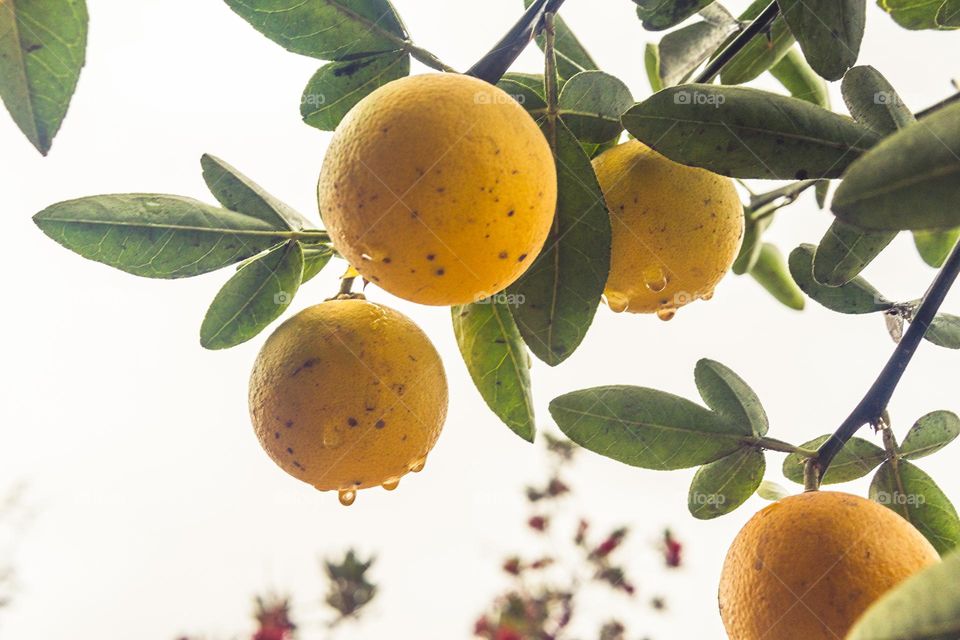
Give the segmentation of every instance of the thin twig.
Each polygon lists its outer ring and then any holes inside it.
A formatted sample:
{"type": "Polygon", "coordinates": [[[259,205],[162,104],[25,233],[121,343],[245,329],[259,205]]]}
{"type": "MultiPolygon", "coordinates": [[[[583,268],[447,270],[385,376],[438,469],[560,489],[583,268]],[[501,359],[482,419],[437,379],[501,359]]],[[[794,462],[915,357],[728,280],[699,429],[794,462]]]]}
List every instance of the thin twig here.
{"type": "Polygon", "coordinates": [[[731,59],[745,47],[747,43],[770,26],[780,13],[778,3],[774,0],[768,6],[715,57],[694,80],[695,83],[710,83],[731,59]]]}
{"type": "Polygon", "coordinates": [[[465,73],[494,84],[500,79],[530,42],[544,27],[544,16],[548,13],[556,13],[565,0],[536,0],[528,8],[518,21],[496,45],[479,61],[465,73]]]}

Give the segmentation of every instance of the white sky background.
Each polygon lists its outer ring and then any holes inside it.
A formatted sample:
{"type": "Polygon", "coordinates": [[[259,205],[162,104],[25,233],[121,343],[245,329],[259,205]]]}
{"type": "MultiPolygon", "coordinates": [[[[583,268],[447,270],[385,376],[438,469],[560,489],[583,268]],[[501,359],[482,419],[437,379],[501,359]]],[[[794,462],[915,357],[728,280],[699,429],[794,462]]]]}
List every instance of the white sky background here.
{"type": "MultiPolygon", "coordinates": [[[[14,607],[0,614],[3,637],[167,640],[184,631],[225,638],[247,629],[252,594],[271,588],[294,593],[303,617],[314,617],[322,587],[317,558],[354,546],[380,554],[374,575],[382,590],[364,625],[340,638],[466,638],[476,615],[505,583],[497,567],[503,555],[531,545],[524,523],[523,484],[541,477],[543,454],[510,433],[483,405],[458,356],[447,309],[412,306],[371,287],[369,297],[409,313],[432,337],[446,363],[451,389],[450,417],[424,473],[404,479],[398,492],[363,491],[350,509],[283,474],[261,451],[247,419],[246,390],[249,368],[266,334],[229,352],[204,352],[196,337],[205,308],[229,273],[171,282],[141,279],[83,260],[43,237],[29,216],[59,200],[108,192],[170,192],[214,202],[202,182],[198,157],[206,151],[218,155],[315,220],[314,188],[328,136],[301,123],[298,96],[319,62],[289,53],[262,37],[217,0],[92,0],[89,58],[66,122],[48,159],[41,159],[4,114],[0,121],[0,207],[4,220],[4,288],[0,487],[25,479],[36,518],[15,551],[20,586],[14,607]]],[[[547,401],[562,392],[599,384],[633,383],[696,398],[692,369],[698,357],[707,356],[728,364],[756,388],[772,419],[771,435],[798,443],[833,429],[853,407],[893,348],[879,317],[838,316],[812,303],[802,315],[781,307],[750,279],[729,277],[711,302],[684,307],[673,322],[601,311],[579,352],[555,371],[536,364],[533,373],[541,425],[548,427],[547,401]]],[[[661,639],[723,637],[714,597],[723,552],[742,523],[763,504],[755,497],[730,517],[698,522],[686,513],[686,488],[694,470],[650,473],[584,453],[572,479],[578,492],[574,511],[593,514],[596,525],[626,523],[635,528],[629,551],[642,599],[665,593],[673,613],[654,617],[646,607],[620,608],[638,633],[661,639]],[[686,568],[664,577],[651,546],[667,524],[687,543],[686,568]]],[[[959,35],[903,31],[871,3],[860,62],[880,69],[915,110],[947,97],[960,55],[959,35]]],[[[394,0],[416,41],[462,70],[486,51],[518,16],[520,0],[394,0]]],[[[645,34],[628,0],[570,0],[562,12],[603,68],[627,81],[638,100],[649,94],[641,63],[645,34]]],[[[960,409],[955,384],[960,355],[924,344],[890,407],[899,433],[929,409],[960,409]]],[[[898,301],[919,297],[933,276],[904,235],[866,272],[881,290],[898,301]]],[[[769,235],[786,252],[800,242],[817,242],[831,219],[807,197],[781,214],[769,235]]],[[[960,500],[955,450],[921,462],[954,500],[960,500]]],[[[340,263],[300,290],[294,309],[318,302],[334,292],[340,263]]],[[[542,62],[531,49],[515,69],[537,71],[542,62]]],[[[782,482],[779,454],[769,455],[768,478],[782,482]]],[[[590,619],[603,621],[611,611],[599,600],[590,619]]],[[[960,295],[952,295],[944,308],[960,313],[960,295]]]]}

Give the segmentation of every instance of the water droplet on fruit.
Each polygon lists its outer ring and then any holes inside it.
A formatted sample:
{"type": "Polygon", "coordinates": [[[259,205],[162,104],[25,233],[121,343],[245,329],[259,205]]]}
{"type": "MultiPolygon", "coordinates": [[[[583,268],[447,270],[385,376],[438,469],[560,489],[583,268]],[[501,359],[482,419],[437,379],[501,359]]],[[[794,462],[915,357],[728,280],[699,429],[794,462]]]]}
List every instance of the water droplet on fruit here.
{"type": "Polygon", "coordinates": [[[426,461],[426,456],[417,460],[412,463],[409,467],[410,471],[415,472],[413,473],[418,473],[422,471],[425,465],[426,461]]]}
{"type": "Polygon", "coordinates": [[[349,506],[353,504],[356,498],[356,492],[352,490],[339,490],[338,496],[340,503],[344,506],[349,506]]]}
{"type": "Polygon", "coordinates": [[[656,314],[659,319],[663,321],[670,321],[675,317],[676,311],[676,307],[663,306],[657,310],[656,314]]]}
{"type": "Polygon", "coordinates": [[[337,448],[342,442],[342,437],[339,431],[332,427],[323,430],[322,443],[325,448],[337,448]]]}
{"type": "Polygon", "coordinates": [[[660,292],[664,290],[668,283],[668,278],[661,267],[655,265],[647,268],[643,272],[643,279],[646,287],[651,291],[656,292],[660,292]]]}
{"type": "Polygon", "coordinates": [[[605,294],[607,305],[614,313],[620,313],[626,310],[629,305],[629,298],[624,294],[617,292],[610,292],[605,294]]]}
{"type": "Polygon", "coordinates": [[[400,481],[399,477],[388,478],[388,479],[382,483],[382,487],[387,491],[391,491],[395,490],[398,486],[400,481]]]}

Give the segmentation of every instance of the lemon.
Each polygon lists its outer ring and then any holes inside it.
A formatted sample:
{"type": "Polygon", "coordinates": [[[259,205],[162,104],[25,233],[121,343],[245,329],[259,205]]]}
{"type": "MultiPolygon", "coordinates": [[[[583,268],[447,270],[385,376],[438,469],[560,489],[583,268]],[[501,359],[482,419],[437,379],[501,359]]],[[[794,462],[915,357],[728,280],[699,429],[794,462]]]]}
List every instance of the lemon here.
{"type": "Polygon", "coordinates": [[[408,471],[419,471],[441,432],[448,405],[446,376],[440,359],[429,339],[410,319],[395,310],[360,299],[332,300],[307,308],[283,323],[266,341],[255,362],[250,382],[249,403],[253,425],[260,443],[276,464],[289,474],[322,490],[338,491],[343,503],[352,503],[357,490],[378,486],[393,489],[408,471]]]}
{"type": "Polygon", "coordinates": [[[506,92],[481,80],[457,74],[427,74],[400,79],[384,85],[359,102],[338,126],[325,157],[317,192],[322,217],[337,250],[366,278],[398,297],[428,305],[452,305],[473,302],[499,291],[515,281],[535,259],[549,232],[557,204],[556,172],[551,150],[531,116],[506,92]]]}
{"type": "Polygon", "coordinates": [[[938,553],[913,526],[893,511],[872,501],[846,493],[814,491],[785,498],[758,512],[742,529],[729,550],[722,571],[719,593],[721,615],[731,640],[835,640],[843,637],[869,605],[891,588],[920,570],[939,561],[938,553]]]}
{"type": "Polygon", "coordinates": [[[685,166],[672,161],[635,139],[606,151],[594,159],[594,167],[611,215],[612,233],[611,266],[605,292],[606,303],[612,310],[645,313],[656,312],[663,320],[672,318],[676,309],[697,299],[710,299],[718,283],[729,270],[739,250],[744,230],[743,210],[732,181],[703,169],[685,166]]]}

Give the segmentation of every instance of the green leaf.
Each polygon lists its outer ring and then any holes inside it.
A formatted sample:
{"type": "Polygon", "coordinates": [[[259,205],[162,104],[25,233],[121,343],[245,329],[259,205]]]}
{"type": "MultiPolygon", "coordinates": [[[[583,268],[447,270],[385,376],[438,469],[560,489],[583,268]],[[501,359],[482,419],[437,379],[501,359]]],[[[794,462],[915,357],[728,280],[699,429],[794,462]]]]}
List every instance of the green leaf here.
{"type": "Polygon", "coordinates": [[[936,315],[925,333],[924,338],[935,345],[951,349],[960,349],[960,316],[942,313],[936,315]]]}
{"type": "Polygon", "coordinates": [[[528,111],[539,111],[546,109],[546,102],[544,96],[544,76],[540,74],[506,73],[496,85],[509,94],[528,111]]]}
{"type": "Polygon", "coordinates": [[[820,284],[813,277],[813,267],[814,245],[804,244],[792,251],[789,257],[789,267],[792,277],[804,292],[811,298],[822,305],[837,312],[849,314],[862,314],[888,310],[894,305],[861,277],[857,277],[842,286],[832,287],[820,284]]]}
{"type": "Polygon", "coordinates": [[[871,605],[848,633],[845,640],[954,640],[960,636],[960,598],[956,598],[956,588],[960,581],[960,553],[953,553],[944,558],[943,562],[931,566],[906,580],[889,591],[871,605]]]}
{"type": "Polygon", "coordinates": [[[82,0],[12,0],[0,2],[0,95],[15,123],[38,151],[46,156],[63,121],[85,60],[88,18],[86,3],[82,0]]]}
{"type": "Polygon", "coordinates": [[[844,101],[855,120],[883,135],[890,134],[915,122],[913,114],[904,104],[892,86],[877,70],[869,66],[853,67],[844,77],[841,86],[844,101]]]}
{"type": "Polygon", "coordinates": [[[827,196],[828,196],[831,184],[829,180],[819,180],[815,186],[815,196],[818,207],[821,210],[825,208],[827,196]]]}
{"type": "Polygon", "coordinates": [[[595,143],[602,143],[614,139],[622,132],[621,115],[633,105],[633,98],[627,86],[620,79],[600,71],[586,71],[577,74],[567,80],[559,94],[558,105],[563,122],[578,140],[595,143]]]}
{"type": "Polygon", "coordinates": [[[292,208],[275,198],[232,166],[215,156],[204,154],[201,159],[201,165],[205,182],[213,195],[226,209],[257,218],[269,224],[271,228],[281,230],[300,230],[310,227],[310,222],[292,208]]]}
{"type": "Polygon", "coordinates": [[[306,283],[320,273],[330,260],[333,254],[333,250],[328,246],[321,247],[303,247],[303,257],[304,263],[301,284],[306,283]]]}
{"type": "Polygon", "coordinates": [[[301,282],[304,265],[304,255],[298,242],[292,241],[279,246],[260,258],[245,265],[229,280],[216,296],[209,308],[203,321],[200,332],[201,345],[208,349],[224,349],[238,345],[254,337],[281,315],[291,302],[301,282]]]}
{"type": "Polygon", "coordinates": [[[764,453],[757,448],[746,447],[716,461],[700,467],[693,478],[688,495],[688,509],[695,518],[705,520],[715,518],[731,512],[744,503],[757,489],[762,481],[766,466],[764,453]]]}
{"type": "Polygon", "coordinates": [[[392,51],[405,46],[406,32],[389,0],[224,0],[229,7],[265,36],[292,52],[324,60],[347,60],[364,57],[372,53],[392,51]]]}
{"type": "Polygon", "coordinates": [[[782,14],[792,33],[800,45],[806,59],[817,73],[828,80],[836,80],[842,77],[848,68],[856,63],[864,30],[866,0],[778,0],[782,14]]]}
{"type": "Polygon", "coordinates": [[[955,29],[960,28],[960,0],[945,0],[936,14],[935,19],[937,26],[942,29],[955,29]]]}
{"type": "Polygon", "coordinates": [[[939,17],[939,12],[952,4],[955,8],[957,4],[940,0],[877,0],[878,6],[890,14],[894,21],[902,27],[912,30],[931,29],[938,29],[942,26],[951,26],[951,22],[944,17],[939,17]]]}
{"type": "Polygon", "coordinates": [[[894,464],[888,461],[879,468],[870,486],[869,493],[871,499],[895,511],[914,525],[942,555],[954,550],[960,542],[960,518],[951,502],[929,475],[914,465],[904,460],[899,460],[894,464]]]}
{"type": "Polygon", "coordinates": [[[322,130],[333,131],[351,108],[376,89],[394,80],[407,76],[410,70],[410,56],[402,50],[372,55],[347,61],[329,63],[320,68],[308,83],[301,98],[300,113],[305,123],[322,130]]]}
{"type": "Polygon", "coordinates": [[[918,419],[907,434],[899,448],[900,453],[904,458],[915,460],[935,453],[950,443],[960,435],[960,418],[953,412],[942,410],[929,413],[918,419]]]}
{"type": "Polygon", "coordinates": [[[700,359],[695,368],[695,380],[699,393],[707,406],[740,427],[741,432],[758,437],[765,436],[769,425],[767,416],[759,399],[754,392],[737,374],[721,363],[707,359],[700,359]]]}
{"type": "Polygon", "coordinates": [[[647,43],[644,56],[644,62],[646,74],[652,91],[656,92],[662,89],[663,85],[659,75],[660,71],[660,58],[658,45],[655,43],[647,43]]]}
{"type": "Polygon", "coordinates": [[[789,308],[796,310],[803,310],[805,306],[805,300],[802,292],[791,277],[784,257],[777,247],[769,243],[762,243],[758,258],[748,273],[777,300],[789,308]]]}
{"type": "Polygon", "coordinates": [[[919,229],[947,230],[960,226],[960,207],[943,205],[960,201],[960,102],[944,108],[889,136],[851,165],[833,198],[832,207],[835,214],[844,221],[866,229],[880,230],[919,229]]]}
{"type": "Polygon", "coordinates": [[[740,251],[732,267],[732,271],[739,276],[749,272],[756,263],[759,258],[763,243],[762,240],[763,234],[772,223],[775,215],[772,213],[757,220],[753,220],[749,210],[745,210],[745,226],[744,237],[740,251]]]}
{"type": "Polygon", "coordinates": [[[737,31],[738,22],[730,15],[728,20],[708,20],[700,21],[667,33],[661,40],[658,47],[659,55],[657,70],[660,88],[679,84],[688,79],[695,69],[722,45],[729,35],[737,31]]]}
{"type": "MultiPolygon", "coordinates": [[[[560,77],[565,79],[570,78],[576,74],[586,70],[596,70],[598,66],[561,16],[555,14],[554,19],[555,36],[554,41],[554,46],[557,62],[557,67],[560,77]]],[[[545,35],[541,33],[536,38],[537,45],[543,51],[545,47],[546,39],[545,35]]],[[[528,9],[534,0],[524,0],[524,6],[528,9]]]]}
{"type": "MultiPolygon", "coordinates": [[[[865,476],[887,459],[887,453],[872,442],[853,436],[835,456],[822,480],[822,484],[834,484],[848,482],[865,476]]],[[[782,470],[785,477],[798,484],[804,484],[804,475],[805,457],[799,453],[791,453],[784,460],[782,470]]],[[[831,435],[827,434],[816,438],[801,445],[800,449],[817,450],[831,435]]]]}
{"type": "Polygon", "coordinates": [[[637,13],[645,29],[653,31],[663,30],[677,25],[712,3],[715,0],[633,0],[637,5],[637,13]]]}
{"type": "Polygon", "coordinates": [[[522,338],[506,305],[492,300],[481,302],[452,308],[453,327],[461,354],[475,385],[490,408],[508,427],[525,440],[532,442],[536,431],[529,368],[529,356],[524,348],[522,338]]]}
{"type": "MultiPolygon", "coordinates": [[[[768,30],[753,37],[723,68],[720,74],[720,83],[730,85],[741,84],[754,80],[784,57],[794,44],[795,40],[781,14],[773,21],[768,30]]],[[[769,3],[768,0],[755,0],[740,16],[740,22],[748,22],[758,17],[769,3]]]]}
{"type": "Polygon", "coordinates": [[[287,239],[289,232],[278,231],[255,217],[205,204],[189,198],[151,194],[120,194],[95,196],[57,203],[36,214],[33,219],[43,232],[58,243],[82,256],[139,276],[168,279],[194,276],[216,270],[258,254],[287,239]]]}
{"type": "Polygon", "coordinates": [[[741,178],[803,179],[839,177],[847,166],[879,140],[879,135],[847,118],[802,100],[748,88],[690,84],[664,89],[630,109],[622,119],[627,130],[637,138],[666,156],[680,163],[704,168],[723,175],[741,178]]]}
{"type": "Polygon", "coordinates": [[[847,224],[836,218],[828,229],[816,250],[813,262],[813,275],[816,281],[822,284],[834,287],[844,285],[857,276],[896,236],[898,232],[866,232],[847,224]]]}
{"type": "Polygon", "coordinates": [[[554,127],[547,121],[542,126],[555,155],[558,177],[558,204],[553,226],[541,252],[523,276],[507,290],[517,301],[510,309],[522,337],[535,356],[553,367],[571,355],[584,338],[600,302],[609,271],[611,236],[610,217],[589,158],[576,139],[561,121],[554,127]]]}
{"type": "Polygon", "coordinates": [[[944,231],[914,231],[913,235],[916,247],[922,259],[931,267],[940,268],[943,264],[960,237],[960,227],[944,231]]]}
{"type": "Polygon", "coordinates": [[[803,56],[796,48],[792,46],[783,58],[770,68],[770,72],[790,93],[795,98],[807,101],[824,108],[829,108],[830,100],[826,83],[807,63],[803,56]]]}
{"type": "Polygon", "coordinates": [[[752,440],[741,425],[736,425],[720,415],[678,396],[651,389],[627,386],[607,386],[576,391],[554,398],[550,404],[550,411],[559,428],[574,442],[591,451],[633,466],[663,470],[687,468],[712,462],[736,451],[752,440]]]}

